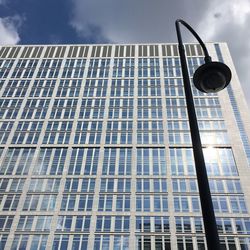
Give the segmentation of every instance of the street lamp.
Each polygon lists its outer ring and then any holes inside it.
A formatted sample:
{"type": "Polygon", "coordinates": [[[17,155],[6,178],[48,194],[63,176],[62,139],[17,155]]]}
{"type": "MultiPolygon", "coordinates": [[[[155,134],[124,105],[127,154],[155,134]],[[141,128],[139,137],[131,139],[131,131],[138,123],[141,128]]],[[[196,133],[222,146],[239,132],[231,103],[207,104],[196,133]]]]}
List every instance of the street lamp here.
{"type": "Polygon", "coordinates": [[[207,174],[199,131],[197,119],[195,111],[187,64],[184,47],[180,30],[180,23],[190,31],[198,41],[202,48],[205,56],[205,63],[198,68],[194,74],[193,79],[194,84],[198,90],[206,93],[217,92],[225,88],[229,83],[231,79],[231,72],[227,65],[220,62],[212,62],[211,58],[208,53],[206,46],[198,35],[189,24],[179,18],[175,23],[178,41],[178,46],[181,64],[187,107],[193,149],[199,192],[206,237],[207,245],[209,250],[220,250],[220,245],[216,222],[207,174]]]}

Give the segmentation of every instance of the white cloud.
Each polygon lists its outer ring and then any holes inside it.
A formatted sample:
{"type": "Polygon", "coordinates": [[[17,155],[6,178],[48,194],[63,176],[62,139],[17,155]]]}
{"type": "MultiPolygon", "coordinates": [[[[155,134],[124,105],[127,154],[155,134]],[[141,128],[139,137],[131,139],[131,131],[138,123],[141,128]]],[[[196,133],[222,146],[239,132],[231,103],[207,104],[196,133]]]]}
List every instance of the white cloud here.
{"type": "MultiPolygon", "coordinates": [[[[249,27],[250,19],[250,0],[212,0],[208,1],[192,0],[178,0],[174,1],[168,0],[128,0],[124,1],[114,0],[72,0],[72,14],[71,25],[81,37],[87,38],[92,37],[96,38],[96,42],[104,40],[116,43],[173,42],[177,42],[175,31],[174,23],[177,18],[181,18],[188,22],[200,34],[204,41],[224,41],[228,43],[244,92],[247,93],[247,99],[250,106],[250,84],[248,84],[250,77],[250,73],[249,69],[250,63],[250,31],[249,27]]],[[[184,41],[195,41],[195,39],[187,32],[183,32],[184,41]]]]}
{"type": "Polygon", "coordinates": [[[3,45],[7,45],[17,44],[20,40],[20,38],[18,33],[18,29],[20,26],[22,22],[22,18],[21,17],[16,15],[17,16],[9,17],[0,18],[0,35],[1,33],[0,40],[0,44],[3,45]]]}
{"type": "Polygon", "coordinates": [[[199,34],[207,41],[225,41],[228,43],[230,51],[232,55],[234,63],[236,67],[238,75],[240,79],[244,92],[249,105],[250,107],[250,88],[249,84],[250,76],[250,71],[248,70],[250,65],[250,32],[249,28],[250,18],[250,0],[226,0],[228,1],[213,0],[198,28],[199,34]]]}
{"type": "Polygon", "coordinates": [[[173,1],[159,0],[155,1],[149,0],[125,0],[127,1],[107,0],[104,1],[100,0],[71,0],[73,4],[72,18],[71,23],[80,36],[87,36],[92,33],[89,27],[99,27],[99,31],[109,40],[117,43],[140,42],[153,42],[176,41],[176,36],[174,32],[174,20],[180,17],[190,20],[190,16],[194,22],[198,20],[202,14],[202,9],[206,9],[208,5],[207,1],[194,0],[186,1],[173,1]],[[192,7],[192,4],[196,6],[195,11],[192,7]]]}
{"type": "Polygon", "coordinates": [[[208,40],[212,39],[217,36],[221,30],[225,29],[232,34],[230,31],[231,29],[231,25],[235,26],[236,25],[244,28],[246,24],[247,19],[250,14],[250,0],[226,0],[228,1],[213,0],[210,6],[201,21],[199,25],[199,32],[204,38],[204,39],[208,40]]]}

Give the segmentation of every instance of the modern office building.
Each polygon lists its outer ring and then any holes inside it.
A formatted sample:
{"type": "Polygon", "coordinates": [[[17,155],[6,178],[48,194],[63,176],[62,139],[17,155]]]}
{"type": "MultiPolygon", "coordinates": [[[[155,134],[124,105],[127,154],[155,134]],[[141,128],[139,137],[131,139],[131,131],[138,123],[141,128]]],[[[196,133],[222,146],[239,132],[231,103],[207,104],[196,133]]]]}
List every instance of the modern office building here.
{"type": "MultiPolygon", "coordinates": [[[[123,250],[128,249],[163,250],[176,249],[181,250],[206,249],[196,178],[179,58],[176,44],[136,44],[130,45],[70,45],[8,46],[0,47],[0,234],[0,249],[58,249],[123,250]]],[[[208,48],[214,60],[224,61],[232,70],[233,76],[230,86],[217,94],[204,94],[193,88],[193,93],[216,216],[222,249],[250,249],[250,115],[226,43],[207,43],[208,48]]],[[[190,76],[203,60],[201,48],[196,44],[186,44],[190,76]]]]}

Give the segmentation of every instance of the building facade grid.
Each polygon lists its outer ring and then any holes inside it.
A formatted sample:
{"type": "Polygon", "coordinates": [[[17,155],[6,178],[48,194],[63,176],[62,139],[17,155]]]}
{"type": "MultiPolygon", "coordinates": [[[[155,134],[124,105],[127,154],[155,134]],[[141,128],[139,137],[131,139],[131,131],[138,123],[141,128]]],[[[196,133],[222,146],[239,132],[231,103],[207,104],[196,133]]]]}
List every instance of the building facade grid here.
{"type": "MultiPolygon", "coordinates": [[[[51,46],[8,46],[0,48],[0,155],[0,249],[165,249],[206,249],[205,239],[189,129],[180,63],[176,44],[139,44],[135,45],[73,45],[51,46]]],[[[221,242],[223,249],[248,249],[250,245],[250,188],[248,181],[250,174],[246,144],[241,141],[243,137],[248,138],[250,129],[250,118],[247,113],[244,130],[239,131],[242,118],[232,117],[234,107],[225,91],[217,94],[204,94],[192,87],[205,158],[221,242]]],[[[200,46],[193,44],[186,44],[190,76],[203,62],[203,55],[200,46]]],[[[207,45],[213,57],[221,59],[221,52],[229,66],[234,67],[225,43],[212,44],[207,45]]],[[[233,76],[231,91],[235,91],[239,84],[233,76]]],[[[246,108],[245,102],[238,98],[238,105],[246,108]]]]}

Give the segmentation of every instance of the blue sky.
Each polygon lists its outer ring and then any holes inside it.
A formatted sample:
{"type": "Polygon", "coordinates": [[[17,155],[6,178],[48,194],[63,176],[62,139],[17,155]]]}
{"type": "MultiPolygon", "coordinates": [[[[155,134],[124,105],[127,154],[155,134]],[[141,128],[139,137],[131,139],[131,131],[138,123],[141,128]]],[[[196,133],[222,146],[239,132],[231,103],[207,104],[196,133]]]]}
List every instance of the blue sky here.
{"type": "MultiPolygon", "coordinates": [[[[228,43],[241,83],[249,104],[250,104],[250,73],[249,69],[250,63],[250,0],[211,0],[207,1],[195,0],[120,0],[0,0],[0,44],[19,44],[86,43],[135,43],[158,42],[176,42],[176,36],[174,28],[174,21],[178,18],[182,18],[191,24],[196,31],[200,34],[204,41],[224,41],[228,43]]],[[[187,34],[186,41],[194,41],[187,34]]]]}
{"type": "MultiPolygon", "coordinates": [[[[70,0],[6,0],[0,9],[0,17],[10,17],[14,18],[13,21],[18,27],[18,33],[20,38],[19,43],[24,44],[40,44],[63,43],[96,43],[95,36],[81,37],[77,33],[70,23],[72,15],[71,8],[72,4],[70,0]]],[[[95,33],[93,30],[93,34],[95,33]]]]}

